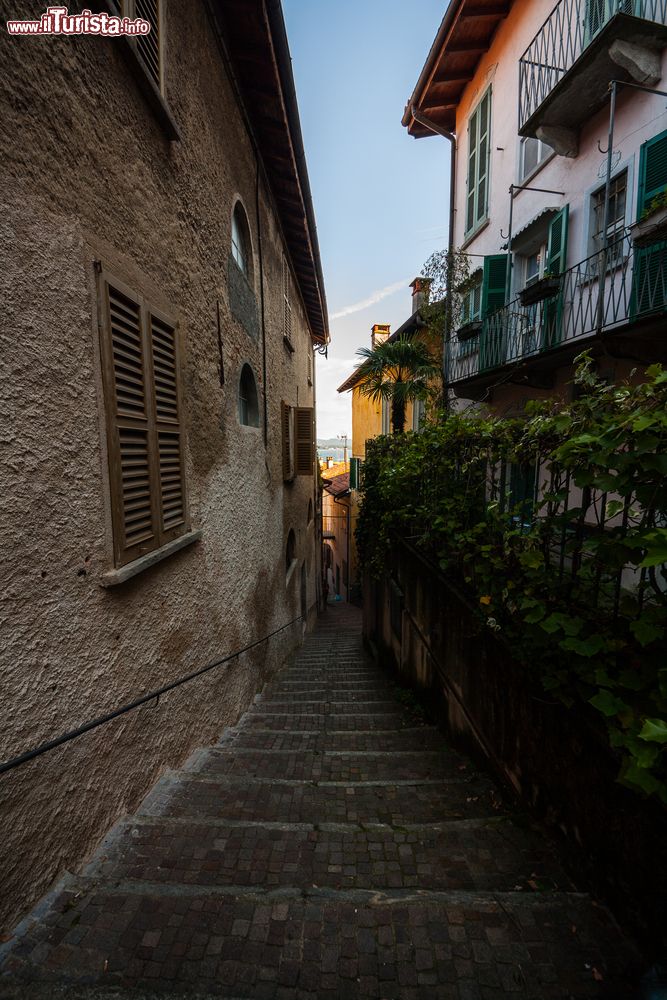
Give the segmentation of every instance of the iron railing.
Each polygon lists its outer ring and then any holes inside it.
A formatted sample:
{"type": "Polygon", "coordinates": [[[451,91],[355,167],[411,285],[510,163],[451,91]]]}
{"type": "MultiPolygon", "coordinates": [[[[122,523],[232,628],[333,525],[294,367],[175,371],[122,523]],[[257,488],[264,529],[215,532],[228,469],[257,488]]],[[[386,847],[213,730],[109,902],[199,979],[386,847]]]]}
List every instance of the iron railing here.
{"type": "Polygon", "coordinates": [[[451,384],[542,354],[563,344],[587,337],[596,332],[611,332],[636,321],[667,312],[667,240],[647,247],[633,247],[629,237],[625,235],[607,248],[603,282],[601,276],[605,261],[604,251],[595,253],[560,275],[555,294],[531,305],[523,305],[519,297],[488,316],[475,336],[463,339],[456,332],[447,345],[447,381],[451,384]]]}
{"type": "Polygon", "coordinates": [[[667,24],[667,0],[559,0],[519,61],[519,130],[524,126],[609,21],[617,14],[626,14],[663,25],[667,24]]]}

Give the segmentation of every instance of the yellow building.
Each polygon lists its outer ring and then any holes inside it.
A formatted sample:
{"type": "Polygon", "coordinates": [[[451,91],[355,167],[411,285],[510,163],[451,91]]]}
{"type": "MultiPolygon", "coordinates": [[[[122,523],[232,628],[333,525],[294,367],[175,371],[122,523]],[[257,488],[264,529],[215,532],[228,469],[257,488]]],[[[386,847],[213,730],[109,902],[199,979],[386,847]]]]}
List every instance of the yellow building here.
{"type": "MultiPolygon", "coordinates": [[[[349,591],[354,595],[354,589],[357,582],[357,555],[354,535],[358,512],[357,489],[361,472],[361,466],[366,456],[366,443],[382,434],[391,434],[391,403],[387,400],[376,401],[362,394],[360,387],[360,375],[357,367],[338,389],[339,393],[352,392],[352,441],[348,499],[349,511],[349,555],[347,562],[349,577],[349,591]]],[[[401,336],[416,337],[423,336],[427,326],[420,310],[428,300],[430,282],[426,279],[419,277],[414,279],[410,286],[412,290],[412,314],[393,335],[389,324],[374,324],[371,330],[371,344],[373,348],[387,341],[397,340],[401,336]]],[[[424,423],[426,408],[424,401],[406,403],[406,429],[417,431],[424,423]]],[[[324,470],[322,476],[328,476],[331,470],[324,470]]]]}
{"type": "Polygon", "coordinates": [[[350,462],[329,463],[321,471],[322,487],[322,531],[323,547],[322,558],[323,574],[326,581],[329,600],[341,599],[346,601],[350,599],[352,540],[352,519],[350,485],[350,462]]]}

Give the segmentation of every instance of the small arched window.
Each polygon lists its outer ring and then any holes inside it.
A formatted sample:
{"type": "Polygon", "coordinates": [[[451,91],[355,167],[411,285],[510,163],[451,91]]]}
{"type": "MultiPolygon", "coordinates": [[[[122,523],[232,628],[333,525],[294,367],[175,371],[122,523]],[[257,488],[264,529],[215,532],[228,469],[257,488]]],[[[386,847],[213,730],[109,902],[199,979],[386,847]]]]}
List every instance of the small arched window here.
{"type": "Polygon", "coordinates": [[[250,280],[249,266],[250,268],[250,240],[248,223],[245,212],[240,202],[237,202],[232,217],[232,255],[236,263],[247,279],[250,280]]]}
{"type": "Polygon", "coordinates": [[[290,529],[287,540],[286,549],[286,572],[288,575],[292,566],[296,559],[296,537],[293,529],[290,529]]]}
{"type": "Polygon", "coordinates": [[[313,520],[313,503],[311,498],[308,503],[307,518],[307,524],[309,525],[313,520]]]}
{"type": "Polygon", "coordinates": [[[246,363],[242,368],[239,385],[239,420],[242,425],[257,427],[259,426],[259,414],[258,397],[256,383],[253,371],[250,365],[246,363]]]}

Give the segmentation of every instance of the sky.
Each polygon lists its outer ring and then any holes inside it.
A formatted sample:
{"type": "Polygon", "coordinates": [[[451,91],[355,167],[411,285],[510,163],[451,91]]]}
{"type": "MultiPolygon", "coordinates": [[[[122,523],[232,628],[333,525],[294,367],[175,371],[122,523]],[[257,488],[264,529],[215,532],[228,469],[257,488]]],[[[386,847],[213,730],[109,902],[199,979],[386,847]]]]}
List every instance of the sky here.
{"type": "Polygon", "coordinates": [[[328,360],[317,357],[317,433],[320,440],[351,432],[351,395],[335,391],[359,361],[354,354],[360,346],[370,346],[370,331],[373,323],[388,323],[396,330],[411,314],[411,284],[432,252],[447,245],[449,143],[437,136],[414,140],[401,124],[402,113],[417,81],[446,8],[447,0],[290,0],[283,0],[321,253],[332,340],[328,360]]]}

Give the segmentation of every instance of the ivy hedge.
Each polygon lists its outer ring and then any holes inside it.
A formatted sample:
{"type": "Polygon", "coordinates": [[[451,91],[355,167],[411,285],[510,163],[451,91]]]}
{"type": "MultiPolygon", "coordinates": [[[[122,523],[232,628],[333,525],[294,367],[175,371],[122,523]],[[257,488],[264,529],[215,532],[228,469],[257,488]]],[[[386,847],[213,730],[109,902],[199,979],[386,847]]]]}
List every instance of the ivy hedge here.
{"type": "Polygon", "coordinates": [[[479,415],[448,415],[422,432],[380,438],[368,445],[356,539],[361,563],[372,575],[382,576],[395,533],[411,539],[477,606],[480,626],[502,634],[531,676],[567,706],[586,701],[606,722],[610,743],[621,755],[620,781],[667,803],[667,372],[651,366],[641,384],[607,385],[595,378],[589,357],[582,356],[576,376],[579,397],[569,405],[552,401],[528,404],[525,419],[500,419],[479,415]]]}

